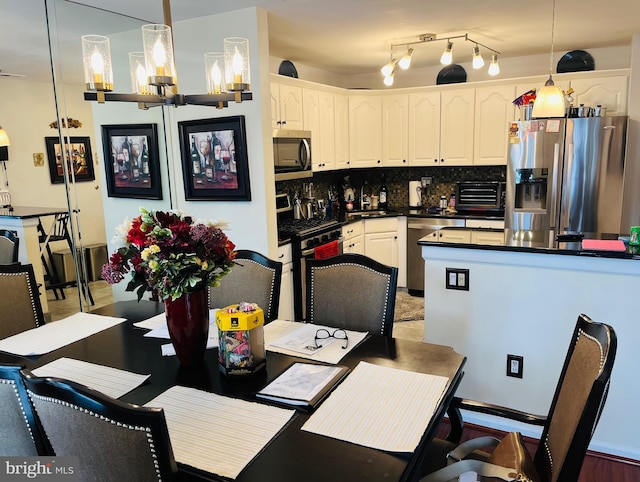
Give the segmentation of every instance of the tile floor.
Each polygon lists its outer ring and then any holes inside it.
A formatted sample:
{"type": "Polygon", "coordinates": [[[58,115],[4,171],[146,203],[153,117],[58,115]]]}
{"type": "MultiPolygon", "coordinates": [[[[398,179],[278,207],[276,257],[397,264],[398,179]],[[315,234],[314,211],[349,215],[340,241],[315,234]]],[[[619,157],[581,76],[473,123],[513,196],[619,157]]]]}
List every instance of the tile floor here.
{"type": "MultiPolygon", "coordinates": [[[[65,293],[66,299],[56,300],[52,290],[47,290],[47,297],[51,320],[54,321],[61,319],[79,311],[79,302],[77,290],[74,288],[66,288],[65,293]]],[[[408,339],[418,341],[423,341],[424,329],[424,322],[421,320],[414,321],[396,322],[394,325],[393,334],[395,338],[408,339]]],[[[111,286],[104,281],[103,280],[92,282],[89,285],[95,304],[92,306],[88,306],[88,310],[95,309],[113,302],[111,286]]]]}

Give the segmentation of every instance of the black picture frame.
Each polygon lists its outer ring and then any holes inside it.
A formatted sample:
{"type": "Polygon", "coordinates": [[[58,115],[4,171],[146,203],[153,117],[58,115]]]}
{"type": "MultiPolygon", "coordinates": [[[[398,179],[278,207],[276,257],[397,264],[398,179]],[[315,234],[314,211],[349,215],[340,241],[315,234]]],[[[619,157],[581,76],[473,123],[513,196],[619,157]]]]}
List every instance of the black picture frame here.
{"type": "Polygon", "coordinates": [[[186,200],[208,200],[251,201],[249,168],[247,152],[245,120],[244,116],[231,116],[229,117],[184,121],[178,123],[183,174],[186,200]]]}
{"type": "Polygon", "coordinates": [[[148,199],[162,200],[162,191],[157,132],[157,124],[125,124],[123,125],[102,125],[102,133],[107,190],[109,197],[148,199]]]}
{"type": "MultiPolygon", "coordinates": [[[[73,174],[76,182],[95,181],[95,175],[93,163],[93,157],[89,137],[65,137],[65,145],[69,147],[65,149],[67,161],[66,163],[69,169],[69,178],[71,181],[71,165],[74,169],[73,174]],[[73,158],[73,165],[71,162],[73,158]]],[[[51,182],[53,184],[59,184],[64,183],[64,175],[62,165],[62,151],[59,137],[45,137],[45,141],[51,182]]]]}

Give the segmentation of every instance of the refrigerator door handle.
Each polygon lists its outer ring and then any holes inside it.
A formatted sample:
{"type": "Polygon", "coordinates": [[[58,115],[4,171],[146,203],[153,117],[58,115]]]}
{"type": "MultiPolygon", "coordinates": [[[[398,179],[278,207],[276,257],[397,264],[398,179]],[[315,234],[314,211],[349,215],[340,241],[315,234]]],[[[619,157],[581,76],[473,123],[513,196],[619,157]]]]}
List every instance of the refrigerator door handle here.
{"type": "Polygon", "coordinates": [[[566,163],[563,175],[563,190],[561,202],[562,203],[561,212],[559,219],[559,223],[556,232],[560,233],[569,228],[571,213],[571,200],[573,188],[573,179],[574,147],[574,143],[568,143],[566,151],[566,163]]]}
{"type": "Polygon", "coordinates": [[[554,149],[554,158],[553,165],[551,199],[551,209],[549,221],[552,223],[550,227],[558,229],[558,227],[553,225],[556,223],[556,216],[558,200],[558,185],[559,181],[558,174],[558,170],[560,150],[560,144],[555,142],[554,149]]]}

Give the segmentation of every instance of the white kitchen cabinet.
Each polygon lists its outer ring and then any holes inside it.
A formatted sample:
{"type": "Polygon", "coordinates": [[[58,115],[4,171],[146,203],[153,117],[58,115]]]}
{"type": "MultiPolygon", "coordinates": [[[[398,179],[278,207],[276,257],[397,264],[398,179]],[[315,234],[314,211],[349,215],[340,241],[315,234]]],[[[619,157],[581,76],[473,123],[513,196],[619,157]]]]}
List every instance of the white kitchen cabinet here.
{"type": "Polygon", "coordinates": [[[474,152],[473,165],[506,165],[508,148],[508,124],[515,119],[515,109],[514,102],[516,89],[514,85],[477,88],[475,92],[474,152]]]}
{"type": "Polygon", "coordinates": [[[465,219],[465,227],[470,228],[484,228],[504,230],[505,223],[503,219],[465,219]]]}
{"type": "Polygon", "coordinates": [[[504,231],[477,230],[470,230],[471,234],[470,241],[472,244],[491,245],[504,245],[504,231]]]}
{"type": "Polygon", "coordinates": [[[382,145],[382,166],[406,166],[408,157],[408,131],[409,117],[408,113],[409,101],[408,95],[385,95],[382,100],[382,120],[383,124],[382,145]]]}
{"type": "Polygon", "coordinates": [[[343,253],[349,253],[364,254],[364,223],[361,219],[360,221],[352,222],[342,227],[343,245],[343,253]]]}
{"type": "Polygon", "coordinates": [[[349,167],[353,168],[364,167],[373,167],[381,164],[382,156],[382,95],[371,95],[369,96],[349,96],[349,167]]]}
{"type": "Polygon", "coordinates": [[[429,91],[428,92],[410,93],[408,99],[408,110],[409,114],[408,129],[408,165],[413,166],[432,166],[440,160],[440,109],[441,101],[439,92],[429,91]]]}
{"type": "Polygon", "coordinates": [[[293,273],[292,250],[291,244],[278,247],[278,258],[277,260],[283,263],[279,304],[278,319],[289,320],[293,321],[295,319],[294,310],[293,285],[293,273]]]}
{"type": "Polygon", "coordinates": [[[318,135],[312,135],[312,148],[314,153],[312,157],[313,171],[315,172],[335,169],[336,150],[335,137],[336,139],[335,123],[335,111],[334,94],[320,91],[318,95],[319,116],[318,123],[318,135]]]}
{"type": "Polygon", "coordinates": [[[574,99],[573,105],[578,107],[581,103],[589,107],[595,107],[599,105],[607,108],[606,115],[627,115],[628,91],[628,76],[614,76],[609,77],[586,79],[578,79],[572,80],[573,95],[574,99]]]}
{"type": "Polygon", "coordinates": [[[451,243],[467,243],[467,244],[471,242],[471,231],[464,229],[442,229],[437,231],[438,235],[438,241],[442,242],[451,243]]]}
{"type": "Polygon", "coordinates": [[[399,250],[398,227],[398,221],[397,217],[386,217],[384,218],[364,219],[364,254],[369,257],[385,265],[399,267],[399,250]]]}
{"type": "Polygon", "coordinates": [[[409,94],[409,106],[408,145],[409,165],[413,166],[426,165],[452,166],[463,165],[471,165],[473,161],[475,89],[460,89],[443,92],[431,91],[420,93],[409,94]]]}
{"type": "Polygon", "coordinates": [[[335,169],[343,169],[349,167],[349,96],[342,94],[334,94],[333,98],[335,114],[335,169]]]}
{"type": "Polygon", "coordinates": [[[276,129],[285,128],[295,130],[302,130],[304,125],[303,112],[303,99],[302,88],[285,84],[281,84],[276,82],[271,82],[271,100],[272,122],[272,128],[276,129]]]}
{"type": "Polygon", "coordinates": [[[322,163],[323,154],[321,144],[323,134],[320,131],[320,117],[319,92],[312,89],[302,88],[303,102],[303,129],[311,132],[311,150],[312,168],[318,164],[322,163]]]}
{"type": "Polygon", "coordinates": [[[441,93],[441,123],[440,160],[439,165],[447,166],[468,165],[473,164],[474,118],[474,99],[475,89],[461,89],[441,93]]]}

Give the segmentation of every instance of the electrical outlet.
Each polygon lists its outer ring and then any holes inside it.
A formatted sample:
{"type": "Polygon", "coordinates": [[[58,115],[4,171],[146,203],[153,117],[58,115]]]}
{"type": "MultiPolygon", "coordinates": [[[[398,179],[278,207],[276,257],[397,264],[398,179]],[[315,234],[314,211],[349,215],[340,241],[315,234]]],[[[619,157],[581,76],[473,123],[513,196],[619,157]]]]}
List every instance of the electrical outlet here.
{"type": "Polygon", "coordinates": [[[432,183],[432,177],[421,177],[421,186],[424,188],[431,185],[432,183]]]}
{"type": "Polygon", "coordinates": [[[507,354],[507,368],[506,375],[512,377],[523,378],[523,356],[507,354]]]}

